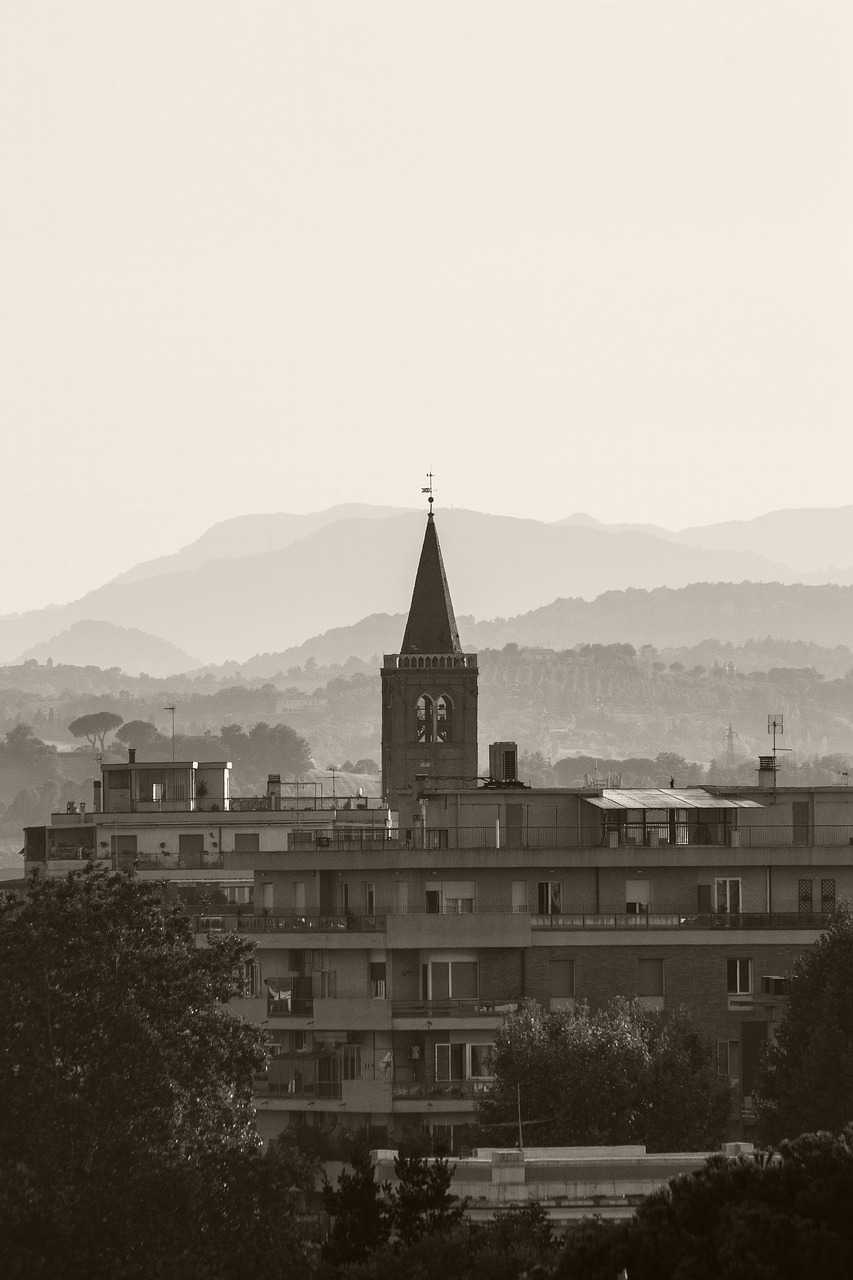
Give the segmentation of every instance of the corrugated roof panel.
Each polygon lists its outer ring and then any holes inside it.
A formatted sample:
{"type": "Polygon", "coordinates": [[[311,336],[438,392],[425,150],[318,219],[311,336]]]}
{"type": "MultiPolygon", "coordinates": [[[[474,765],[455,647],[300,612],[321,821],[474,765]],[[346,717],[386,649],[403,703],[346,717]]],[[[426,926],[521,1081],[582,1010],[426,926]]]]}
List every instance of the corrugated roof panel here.
{"type": "Polygon", "coordinates": [[[609,810],[694,809],[725,809],[762,808],[761,804],[755,801],[742,799],[730,800],[707,792],[700,788],[675,789],[671,788],[627,789],[603,789],[601,797],[583,797],[587,802],[597,808],[609,810]]]}

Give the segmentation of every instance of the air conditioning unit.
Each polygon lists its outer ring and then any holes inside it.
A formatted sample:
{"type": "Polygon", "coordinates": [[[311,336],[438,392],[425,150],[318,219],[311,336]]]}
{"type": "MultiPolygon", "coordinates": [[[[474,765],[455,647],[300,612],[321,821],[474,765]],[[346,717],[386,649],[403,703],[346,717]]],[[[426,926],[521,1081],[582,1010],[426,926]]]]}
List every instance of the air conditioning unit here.
{"type": "Polygon", "coordinates": [[[420,1061],[422,1057],[422,1047],[419,1045],[410,1045],[407,1050],[407,1056],[410,1061],[420,1061]]]}

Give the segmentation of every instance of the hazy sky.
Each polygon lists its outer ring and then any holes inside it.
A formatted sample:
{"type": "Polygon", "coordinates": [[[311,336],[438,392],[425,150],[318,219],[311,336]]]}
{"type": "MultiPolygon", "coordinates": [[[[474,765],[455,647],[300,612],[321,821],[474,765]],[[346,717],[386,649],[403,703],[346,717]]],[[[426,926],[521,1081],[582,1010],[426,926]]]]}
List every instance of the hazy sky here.
{"type": "Polygon", "coordinates": [[[0,613],[72,598],[139,560],[176,549],[222,518],[251,511],[310,511],[348,500],[413,505],[431,465],[440,503],[553,520],[583,510],[607,521],[650,520],[673,528],[793,506],[851,503],[851,274],[853,90],[850,4],[839,0],[563,0],[545,2],[246,0],[6,0],[0,7],[0,403],[2,438],[0,613]]]}

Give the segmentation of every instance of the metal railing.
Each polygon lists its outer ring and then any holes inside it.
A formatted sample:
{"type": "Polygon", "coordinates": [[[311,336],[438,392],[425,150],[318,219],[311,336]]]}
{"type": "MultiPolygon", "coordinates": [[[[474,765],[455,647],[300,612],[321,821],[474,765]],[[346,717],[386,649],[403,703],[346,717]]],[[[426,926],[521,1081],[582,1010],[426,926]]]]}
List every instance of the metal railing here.
{"type": "Polygon", "coordinates": [[[340,1081],[299,1082],[295,1079],[288,1081],[271,1081],[259,1078],[255,1081],[253,1090],[256,1096],[265,1096],[285,1098],[296,1100],[314,1099],[327,1100],[340,1100],[342,1093],[342,1085],[340,1081]]]}
{"type": "Polygon", "coordinates": [[[386,928],[386,915],[318,915],[288,914],[280,915],[272,914],[237,914],[235,928],[241,933],[300,933],[323,932],[384,932],[386,928]]]}
{"type": "Polygon", "coordinates": [[[222,852],[178,853],[169,853],[165,851],[159,851],[155,853],[136,853],[120,852],[114,856],[117,869],[133,868],[137,870],[161,870],[165,871],[175,869],[185,870],[220,869],[224,868],[224,856],[222,852]]]}
{"type": "Polygon", "coordinates": [[[820,824],[809,827],[803,825],[755,824],[734,828],[722,822],[701,822],[696,824],[688,823],[630,824],[571,827],[563,826],[509,827],[495,825],[449,828],[414,829],[410,843],[403,843],[401,847],[438,852],[444,849],[551,849],[643,847],[673,846],[680,847],[736,847],[746,848],[826,846],[831,847],[853,846],[853,824],[820,824]]]}
{"type": "Polygon", "coordinates": [[[621,929],[626,930],[663,929],[733,929],[737,930],[804,929],[813,930],[827,928],[833,916],[827,913],[804,912],[738,913],[698,913],[651,907],[642,913],[603,912],[582,908],[556,914],[530,914],[531,929],[569,930],[621,929]]]}
{"type": "Polygon", "coordinates": [[[416,1017],[420,1018],[497,1016],[516,1011],[520,1005],[519,999],[491,1000],[476,998],[466,998],[452,999],[443,1000],[417,1001],[392,1001],[392,1017],[416,1017]]]}
{"type": "Polygon", "coordinates": [[[402,1083],[396,1082],[392,1084],[392,1096],[394,1100],[422,1100],[439,1099],[448,1101],[457,1100],[476,1100],[489,1090],[493,1081],[486,1079],[479,1080],[456,1080],[410,1083],[402,1083]]]}

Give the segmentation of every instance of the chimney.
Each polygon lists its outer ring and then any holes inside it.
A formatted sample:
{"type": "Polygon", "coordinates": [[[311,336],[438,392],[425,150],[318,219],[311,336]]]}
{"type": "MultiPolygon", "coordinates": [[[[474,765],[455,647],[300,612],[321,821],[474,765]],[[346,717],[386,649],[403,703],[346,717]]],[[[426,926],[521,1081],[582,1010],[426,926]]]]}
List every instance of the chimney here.
{"type": "Polygon", "coordinates": [[[764,789],[775,790],[776,784],[776,774],[778,766],[775,756],[759,756],[758,781],[758,786],[764,789]]]}
{"type": "Polygon", "coordinates": [[[280,810],[281,806],[282,785],[280,774],[270,774],[268,777],[266,794],[270,801],[270,808],[276,810],[280,810]]]}
{"type": "Polygon", "coordinates": [[[93,812],[98,813],[102,812],[101,804],[102,798],[102,784],[100,780],[94,780],[93,785],[93,812]]]}
{"type": "Polygon", "coordinates": [[[133,765],[136,761],[136,749],[129,746],[128,751],[128,763],[133,765]]]}

